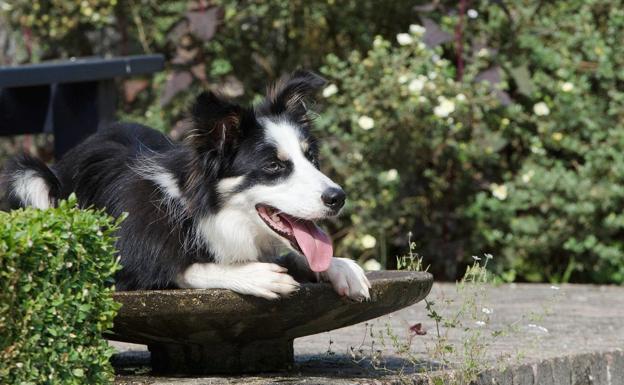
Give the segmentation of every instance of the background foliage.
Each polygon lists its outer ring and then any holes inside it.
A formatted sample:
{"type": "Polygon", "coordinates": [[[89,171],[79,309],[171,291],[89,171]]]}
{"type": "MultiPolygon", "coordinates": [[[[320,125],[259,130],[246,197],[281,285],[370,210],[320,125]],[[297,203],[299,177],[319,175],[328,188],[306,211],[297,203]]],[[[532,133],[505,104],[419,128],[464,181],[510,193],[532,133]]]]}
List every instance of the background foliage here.
{"type": "Polygon", "coordinates": [[[113,351],[101,337],[102,332],[110,328],[119,305],[112,300],[112,277],[118,266],[115,260],[113,233],[118,223],[102,212],[77,209],[74,197],[57,208],[46,210],[29,209],[10,212],[0,212],[0,331],[0,384],[107,384],[112,382],[113,372],[109,359],[113,351]]]}
{"type": "Polygon", "coordinates": [[[350,199],[345,217],[331,225],[339,254],[381,259],[391,267],[395,256],[401,253],[410,230],[420,252],[433,262],[432,271],[440,278],[456,278],[475,253],[493,252],[498,270],[506,279],[609,282],[624,282],[624,198],[623,183],[624,90],[624,4],[621,0],[519,1],[394,1],[274,0],[232,1],[85,0],[53,21],[42,19],[47,1],[0,1],[9,29],[1,60],[19,62],[80,55],[161,52],[167,56],[167,71],[150,79],[133,79],[122,82],[121,117],[144,122],[178,137],[184,130],[184,110],[199,88],[213,88],[250,102],[263,91],[266,83],[300,66],[320,71],[332,82],[319,103],[319,134],[325,141],[325,168],[347,187],[350,199]],[[32,5],[42,17],[30,17],[32,5]]]}

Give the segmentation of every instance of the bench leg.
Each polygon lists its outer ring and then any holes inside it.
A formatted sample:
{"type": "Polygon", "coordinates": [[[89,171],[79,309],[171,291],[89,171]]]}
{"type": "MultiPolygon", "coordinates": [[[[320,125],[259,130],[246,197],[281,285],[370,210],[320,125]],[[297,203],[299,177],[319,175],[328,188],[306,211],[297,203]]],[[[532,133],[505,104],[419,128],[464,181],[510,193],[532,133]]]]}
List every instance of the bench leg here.
{"type": "Polygon", "coordinates": [[[95,131],[112,122],[115,110],[115,92],[114,81],[106,79],[106,81],[59,84],[55,87],[53,98],[53,122],[55,141],[55,155],[58,160],[66,152],[75,146],[95,131]]]}

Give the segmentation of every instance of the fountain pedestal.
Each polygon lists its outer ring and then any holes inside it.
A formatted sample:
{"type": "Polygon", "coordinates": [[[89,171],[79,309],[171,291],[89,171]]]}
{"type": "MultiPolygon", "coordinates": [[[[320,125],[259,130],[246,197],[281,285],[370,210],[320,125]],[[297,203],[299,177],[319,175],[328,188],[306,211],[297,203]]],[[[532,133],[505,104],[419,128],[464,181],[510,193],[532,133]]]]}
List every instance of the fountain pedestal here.
{"type": "Polygon", "coordinates": [[[195,374],[260,372],[265,371],[284,371],[292,369],[294,357],[292,340],[260,340],[241,344],[229,343],[224,343],[216,345],[176,345],[172,344],[158,345],[149,345],[152,366],[155,373],[169,374],[174,373],[191,373],[195,374]]]}
{"type": "Polygon", "coordinates": [[[290,297],[274,301],[237,294],[228,290],[176,290],[119,292],[115,293],[115,300],[122,304],[111,333],[104,336],[110,339],[148,345],[154,372],[164,374],[196,374],[241,373],[289,370],[293,363],[293,340],[302,336],[319,333],[365,321],[395,311],[424,299],[431,289],[433,279],[430,274],[422,272],[386,271],[366,274],[371,282],[371,300],[366,302],[355,302],[338,296],[328,283],[303,284],[300,290],[290,297]]]}

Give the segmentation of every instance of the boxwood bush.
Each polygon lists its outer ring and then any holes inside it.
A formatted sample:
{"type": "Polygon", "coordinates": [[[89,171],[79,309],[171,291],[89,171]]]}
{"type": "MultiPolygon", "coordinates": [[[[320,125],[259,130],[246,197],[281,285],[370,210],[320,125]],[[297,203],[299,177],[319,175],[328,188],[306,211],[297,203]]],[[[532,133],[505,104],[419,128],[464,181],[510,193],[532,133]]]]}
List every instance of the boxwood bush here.
{"type": "Polygon", "coordinates": [[[0,384],[110,384],[114,378],[109,359],[113,351],[100,334],[110,327],[119,305],[112,299],[114,273],[119,268],[115,255],[113,234],[119,223],[100,211],[78,209],[74,197],[54,208],[46,210],[26,209],[0,213],[0,384]]]}

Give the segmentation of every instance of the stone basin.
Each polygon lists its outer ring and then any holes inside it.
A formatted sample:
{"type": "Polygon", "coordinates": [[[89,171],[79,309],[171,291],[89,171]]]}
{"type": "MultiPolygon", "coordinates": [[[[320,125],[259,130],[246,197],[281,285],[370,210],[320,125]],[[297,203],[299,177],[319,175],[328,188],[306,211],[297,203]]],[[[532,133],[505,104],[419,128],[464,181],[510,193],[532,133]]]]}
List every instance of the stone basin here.
{"type": "Polygon", "coordinates": [[[112,332],[104,336],[109,339],[148,345],[151,354],[152,368],[155,373],[170,374],[198,374],[241,373],[289,370],[293,364],[293,339],[319,333],[365,321],[401,309],[424,299],[432,288],[433,277],[426,272],[384,271],[366,274],[372,285],[370,302],[356,302],[338,296],[328,283],[307,283],[302,285],[300,290],[288,298],[272,301],[219,289],[197,290],[173,290],[116,292],[114,298],[123,305],[115,319],[112,332]]]}

